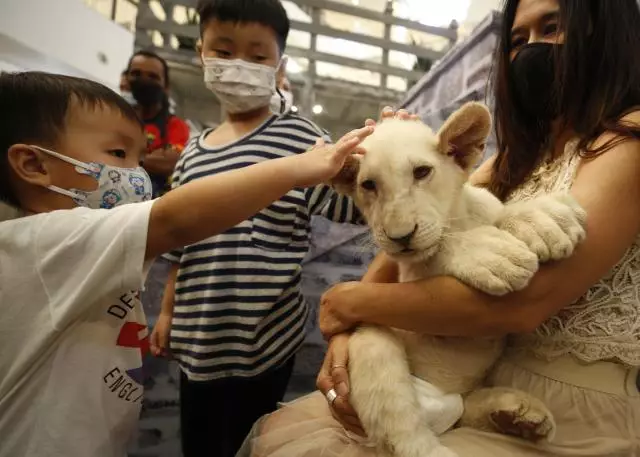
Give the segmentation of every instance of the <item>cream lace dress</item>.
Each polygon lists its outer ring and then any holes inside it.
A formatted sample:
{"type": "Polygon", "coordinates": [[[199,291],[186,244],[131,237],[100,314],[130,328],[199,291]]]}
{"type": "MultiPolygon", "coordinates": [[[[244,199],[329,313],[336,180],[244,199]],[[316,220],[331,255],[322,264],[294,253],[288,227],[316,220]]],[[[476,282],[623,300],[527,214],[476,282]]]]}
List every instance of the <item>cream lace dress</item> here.
{"type": "MultiPolygon", "coordinates": [[[[513,337],[512,342],[514,349],[526,350],[542,358],[550,359],[569,354],[584,362],[593,362],[601,360],[614,360],[630,366],[640,366],[640,235],[615,267],[604,277],[590,288],[584,296],[547,321],[533,335],[513,337]]],[[[512,201],[526,200],[541,195],[559,191],[568,191],[572,184],[580,159],[575,149],[575,142],[569,142],[562,157],[553,162],[542,164],[527,182],[513,193],[511,197],[512,201]]]]}
{"type": "MultiPolygon", "coordinates": [[[[508,354],[495,368],[487,380],[489,385],[514,387],[528,392],[544,401],[551,410],[557,424],[557,432],[551,442],[534,445],[515,438],[463,428],[451,431],[442,436],[443,443],[461,457],[561,456],[640,457],[640,399],[635,383],[637,371],[632,368],[640,366],[640,235],[615,267],[588,290],[585,295],[543,324],[534,334],[514,336],[510,340],[508,354]]],[[[357,444],[347,437],[343,429],[331,416],[324,397],[317,392],[291,403],[257,423],[237,457],[377,457],[374,450],[357,444]]],[[[569,142],[562,157],[542,164],[523,185],[512,194],[510,201],[519,201],[558,191],[568,191],[571,187],[580,159],[575,149],[575,142],[569,142]]]]}

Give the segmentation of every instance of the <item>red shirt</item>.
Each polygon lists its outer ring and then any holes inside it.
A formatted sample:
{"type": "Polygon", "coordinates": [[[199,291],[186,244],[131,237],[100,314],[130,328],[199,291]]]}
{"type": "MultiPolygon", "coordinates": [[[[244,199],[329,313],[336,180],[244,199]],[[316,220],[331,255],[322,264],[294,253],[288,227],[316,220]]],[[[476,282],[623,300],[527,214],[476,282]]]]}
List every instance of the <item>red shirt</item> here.
{"type": "MultiPolygon", "coordinates": [[[[158,149],[169,147],[175,148],[178,152],[182,152],[188,142],[190,134],[190,130],[186,122],[174,115],[170,115],[166,121],[166,128],[163,139],[160,124],[162,121],[162,116],[158,116],[145,122],[145,131],[147,138],[147,152],[150,153],[158,149]]],[[[154,199],[170,189],[170,177],[150,174],[152,182],[154,199]]]]}
{"type": "Polygon", "coordinates": [[[182,151],[189,140],[190,132],[189,126],[181,119],[174,115],[170,115],[168,119],[166,129],[164,143],[161,134],[161,130],[158,123],[161,119],[155,118],[145,123],[145,131],[148,141],[148,153],[166,146],[174,146],[177,150],[182,151]]]}

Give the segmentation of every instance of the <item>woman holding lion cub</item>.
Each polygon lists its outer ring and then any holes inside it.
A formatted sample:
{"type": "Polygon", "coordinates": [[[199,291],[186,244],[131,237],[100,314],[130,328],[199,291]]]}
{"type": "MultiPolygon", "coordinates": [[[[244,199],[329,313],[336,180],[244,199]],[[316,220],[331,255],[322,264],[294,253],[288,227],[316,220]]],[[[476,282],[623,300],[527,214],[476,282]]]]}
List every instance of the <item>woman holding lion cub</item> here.
{"type": "Polygon", "coordinates": [[[525,289],[497,298],[479,292],[448,276],[398,284],[398,265],[384,254],[378,257],[362,282],[337,285],[324,295],[320,317],[323,333],[332,340],[318,380],[319,392],[291,404],[257,423],[244,451],[255,457],[374,457],[375,452],[349,438],[343,428],[362,435],[362,429],[349,402],[347,343],[350,330],[360,324],[373,324],[441,336],[511,335],[506,353],[486,379],[488,385],[518,388],[543,401],[552,413],[556,427],[555,434],[536,441],[536,423],[526,420],[526,411],[496,410],[492,418],[495,431],[459,427],[440,436],[443,444],[461,457],[552,456],[640,456],[640,394],[637,387],[640,361],[640,173],[640,14],[636,0],[507,0],[504,11],[503,28],[495,66],[494,97],[498,153],[470,177],[473,184],[485,187],[508,204],[555,192],[569,191],[587,212],[587,237],[570,258],[542,266],[525,289]]]}

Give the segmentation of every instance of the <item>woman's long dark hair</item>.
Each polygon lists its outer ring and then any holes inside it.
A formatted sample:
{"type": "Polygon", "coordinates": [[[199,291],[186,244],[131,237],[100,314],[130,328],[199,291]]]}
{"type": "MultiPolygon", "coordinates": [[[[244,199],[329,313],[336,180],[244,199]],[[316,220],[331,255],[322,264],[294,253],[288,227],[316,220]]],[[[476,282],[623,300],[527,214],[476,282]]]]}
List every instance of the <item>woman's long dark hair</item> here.
{"type": "MultiPolygon", "coordinates": [[[[578,150],[583,157],[595,156],[630,138],[640,138],[640,126],[622,122],[621,117],[640,107],[640,10],[636,0],[559,0],[559,28],[564,32],[565,41],[556,54],[556,80],[554,90],[557,95],[557,105],[564,127],[570,128],[579,138],[578,150]],[[595,149],[593,142],[607,130],[619,134],[611,141],[595,149]]],[[[504,9],[501,35],[493,70],[492,90],[495,97],[494,115],[498,146],[498,153],[493,168],[492,178],[488,185],[489,190],[503,200],[530,175],[540,161],[542,153],[550,144],[551,126],[549,122],[528,118],[526,114],[517,108],[509,75],[511,47],[511,32],[519,0],[507,0],[504,9]]]]}

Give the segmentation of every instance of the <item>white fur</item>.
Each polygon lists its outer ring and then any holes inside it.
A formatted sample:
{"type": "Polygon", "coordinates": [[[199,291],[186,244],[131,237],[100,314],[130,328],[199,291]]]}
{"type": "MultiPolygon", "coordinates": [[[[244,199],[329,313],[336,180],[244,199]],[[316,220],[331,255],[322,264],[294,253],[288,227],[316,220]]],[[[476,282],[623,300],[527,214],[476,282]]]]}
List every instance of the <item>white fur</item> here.
{"type": "MultiPolygon", "coordinates": [[[[351,195],[367,220],[376,244],[399,263],[401,282],[441,275],[451,275],[471,286],[490,294],[499,295],[524,288],[538,269],[538,260],[559,259],[571,254],[575,245],[584,237],[584,213],[569,196],[554,196],[506,207],[490,193],[466,184],[473,162],[482,151],[490,124],[488,112],[482,105],[468,104],[452,116],[437,135],[420,122],[392,120],[383,122],[363,144],[366,154],[348,164],[345,172],[334,184],[339,191],[351,195]],[[392,241],[415,230],[415,234],[406,245],[392,241]],[[422,166],[432,170],[426,178],[415,174],[422,166]]],[[[477,388],[502,351],[502,339],[443,338],[376,326],[360,326],[349,341],[350,398],[368,434],[382,454],[397,457],[450,457],[456,454],[441,446],[421,408],[412,383],[412,374],[433,384],[444,392],[466,394],[477,388]]],[[[553,431],[553,419],[542,403],[519,391],[485,389],[471,395],[465,405],[463,423],[485,429],[496,429],[491,416],[497,409],[511,411],[523,420],[539,421],[539,433],[547,435],[553,431]]]]}

